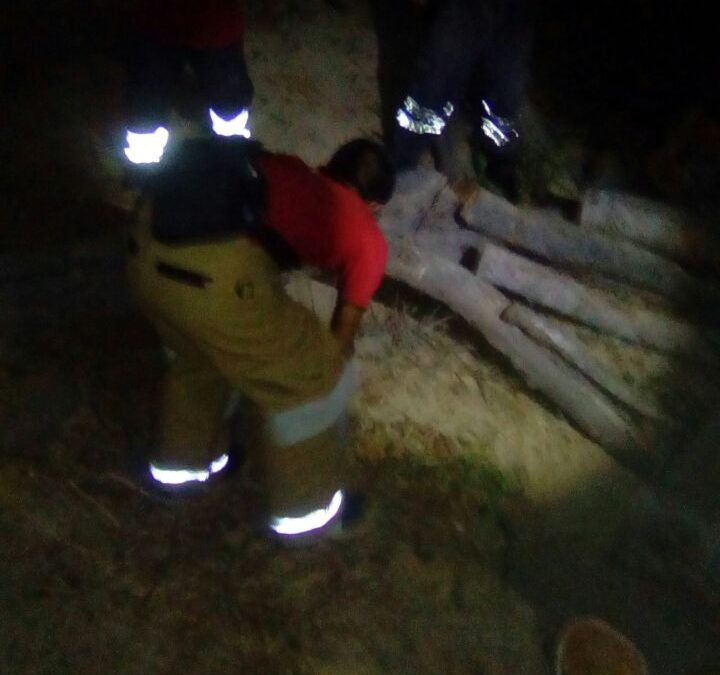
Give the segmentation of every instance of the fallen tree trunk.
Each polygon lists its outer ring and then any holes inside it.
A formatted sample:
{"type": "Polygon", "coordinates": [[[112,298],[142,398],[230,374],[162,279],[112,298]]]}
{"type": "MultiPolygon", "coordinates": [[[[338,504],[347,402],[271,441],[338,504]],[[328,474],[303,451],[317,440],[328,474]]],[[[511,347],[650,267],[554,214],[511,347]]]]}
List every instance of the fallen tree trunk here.
{"type": "Polygon", "coordinates": [[[530,386],[538,389],[568,415],[583,432],[602,446],[621,463],[636,470],[645,471],[658,467],[660,458],[641,442],[633,426],[604,395],[576,370],[564,362],[561,358],[539,345],[517,328],[503,321],[499,316],[511,304],[506,297],[492,286],[453,262],[423,251],[413,245],[390,241],[390,254],[386,271],[387,275],[401,281],[443,303],[479,330],[490,344],[511,360],[515,368],[523,374],[530,386]]]}
{"type": "Polygon", "coordinates": [[[620,238],[630,240],[671,257],[694,262],[720,262],[720,239],[698,216],[668,205],[634,195],[606,190],[590,190],[584,195],[579,222],[583,227],[620,238]]]}
{"type": "Polygon", "coordinates": [[[538,342],[558,353],[606,391],[629,407],[646,416],[656,419],[663,419],[664,415],[655,403],[642,395],[595,357],[578,336],[572,326],[559,326],[544,316],[523,305],[513,303],[502,314],[503,319],[518,327],[538,342]]]}
{"type": "Polygon", "coordinates": [[[462,316],[469,320],[469,316],[478,315],[497,318],[509,306],[511,301],[499,291],[460,266],[457,262],[435,254],[417,246],[413,240],[390,240],[386,275],[400,280],[442,302],[462,316]]]}
{"type": "Polygon", "coordinates": [[[718,303],[720,296],[717,291],[684,271],[678,264],[628,242],[618,241],[602,234],[586,231],[550,212],[517,208],[507,201],[485,190],[481,190],[478,197],[463,208],[462,215],[469,227],[548,260],[574,268],[599,272],[684,302],[718,303]]]}
{"type": "Polygon", "coordinates": [[[458,228],[453,231],[438,231],[430,229],[421,231],[414,235],[412,239],[419,249],[425,250],[441,257],[446,258],[456,263],[462,259],[470,249],[476,251],[475,255],[478,259],[488,241],[487,239],[478,233],[458,228]]]}
{"type": "Polygon", "coordinates": [[[699,328],[690,324],[660,313],[637,308],[628,309],[603,292],[588,288],[571,277],[492,244],[487,244],[484,249],[477,272],[484,280],[529,300],[598,329],[632,342],[649,346],[664,352],[686,354],[704,361],[713,361],[713,356],[710,347],[700,334],[699,328]]]}

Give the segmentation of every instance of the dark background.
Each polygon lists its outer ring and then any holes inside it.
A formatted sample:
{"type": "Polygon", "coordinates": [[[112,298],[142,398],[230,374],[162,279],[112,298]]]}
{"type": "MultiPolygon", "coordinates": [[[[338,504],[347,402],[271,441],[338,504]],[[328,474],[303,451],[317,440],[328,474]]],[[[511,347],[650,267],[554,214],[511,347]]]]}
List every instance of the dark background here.
{"type": "Polygon", "coordinates": [[[711,5],[697,2],[630,0],[626,2],[570,2],[566,0],[547,0],[537,9],[536,80],[551,96],[555,105],[577,121],[591,121],[598,125],[617,122],[636,128],[639,132],[645,127],[657,130],[678,121],[687,110],[698,108],[717,118],[720,77],[716,25],[711,17],[711,5]]]}
{"type": "MultiPolygon", "coordinates": [[[[720,127],[718,38],[711,3],[637,0],[622,2],[571,2],[567,0],[545,0],[536,6],[536,34],[531,97],[552,128],[582,135],[582,142],[596,155],[614,152],[632,171],[632,185],[690,206],[715,199],[720,190],[717,166],[720,143],[720,127]]],[[[72,231],[86,232],[96,227],[99,191],[92,178],[96,173],[98,140],[120,125],[122,74],[116,59],[119,37],[117,7],[112,0],[54,0],[45,3],[35,0],[0,9],[0,104],[4,120],[0,127],[0,196],[6,205],[0,224],[0,246],[11,245],[18,239],[51,241],[72,231]],[[87,129],[97,136],[90,140],[87,129]]]]}

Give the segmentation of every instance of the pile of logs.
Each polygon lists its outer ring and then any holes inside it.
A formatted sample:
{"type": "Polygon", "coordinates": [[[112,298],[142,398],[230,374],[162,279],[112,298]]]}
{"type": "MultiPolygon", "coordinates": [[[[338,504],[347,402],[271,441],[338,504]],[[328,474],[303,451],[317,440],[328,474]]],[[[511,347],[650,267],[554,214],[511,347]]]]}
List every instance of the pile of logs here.
{"type": "Polygon", "coordinates": [[[623,464],[641,472],[657,470],[665,460],[648,430],[670,422],[665,411],[595,356],[579,335],[580,326],[686,360],[715,365],[717,335],[694,319],[720,305],[719,288],[688,270],[693,264],[714,265],[720,260],[720,240],[709,227],[670,207],[622,193],[590,190],[584,197],[579,223],[569,222],[553,211],[518,207],[483,189],[461,209],[438,173],[422,171],[401,177],[397,193],[380,220],[391,248],[386,274],[440,301],[476,328],[493,347],[507,357],[528,383],[556,404],[579,428],[623,464]],[[617,298],[617,285],[644,301],[629,305],[617,298]],[[684,314],[667,309],[672,305],[684,308],[684,314]]]}

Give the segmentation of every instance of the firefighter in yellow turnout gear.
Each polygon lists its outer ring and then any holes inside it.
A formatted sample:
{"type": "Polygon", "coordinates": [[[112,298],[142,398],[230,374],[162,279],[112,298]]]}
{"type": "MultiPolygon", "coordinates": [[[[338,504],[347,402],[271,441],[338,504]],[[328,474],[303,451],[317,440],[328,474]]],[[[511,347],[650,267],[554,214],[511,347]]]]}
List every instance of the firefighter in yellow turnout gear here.
{"type": "MultiPolygon", "coordinates": [[[[158,482],[174,484],[210,480],[227,463],[228,425],[225,413],[232,390],[238,390],[262,411],[263,430],[259,447],[251,448],[266,480],[269,527],[280,535],[303,535],[329,525],[341,512],[343,499],[339,424],[355,385],[355,373],[347,349],[362,311],[379,283],[385,263],[386,247],[366,202],[388,201],[395,178],[378,145],[363,141],[349,161],[343,161],[344,173],[335,167],[339,180],[308,168],[298,160],[264,153],[252,163],[263,181],[262,228],[272,228],[301,260],[317,257],[317,240],[333,242],[322,255],[341,259],[341,265],[326,265],[337,274],[340,293],[332,330],[322,324],[314,314],[288,296],[283,288],[277,256],[262,238],[242,227],[219,236],[204,236],[169,242],[157,236],[157,221],[166,202],[151,191],[140,210],[138,221],[131,233],[127,269],[132,291],[166,347],[174,354],[164,379],[157,446],[150,459],[150,472],[158,482]],[[367,187],[346,186],[353,164],[374,166],[384,176],[383,187],[367,198],[360,195],[367,187]],[[302,200],[327,199],[329,203],[310,224],[302,200]],[[371,278],[368,286],[357,265],[364,266],[371,278]],[[312,227],[311,236],[301,239],[303,227],[312,227]],[[309,183],[318,188],[311,194],[309,183]]],[[[170,199],[180,201],[180,220],[201,197],[174,189],[170,199]]],[[[232,173],[224,176],[233,195],[232,173]]],[[[235,205],[226,213],[233,219],[235,205]]]]}

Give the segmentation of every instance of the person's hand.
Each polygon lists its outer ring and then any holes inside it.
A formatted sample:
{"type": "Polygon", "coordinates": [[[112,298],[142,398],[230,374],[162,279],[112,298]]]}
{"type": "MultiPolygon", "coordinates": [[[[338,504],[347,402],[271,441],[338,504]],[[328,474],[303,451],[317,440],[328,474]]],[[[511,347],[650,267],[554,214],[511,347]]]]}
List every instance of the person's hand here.
{"type": "Polygon", "coordinates": [[[341,345],[341,349],[348,359],[354,354],[354,339],[364,313],[364,309],[355,306],[338,299],[331,321],[331,329],[341,345]]]}

